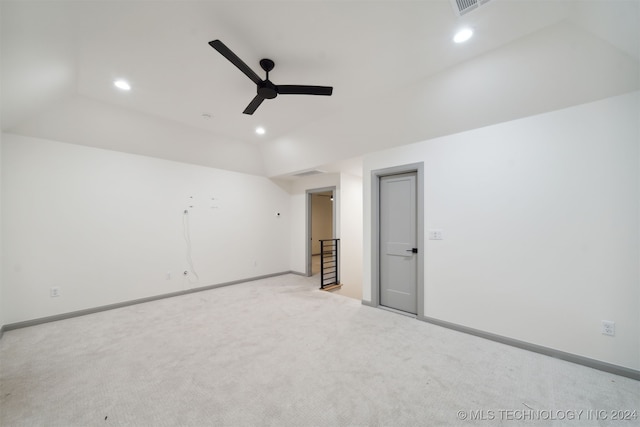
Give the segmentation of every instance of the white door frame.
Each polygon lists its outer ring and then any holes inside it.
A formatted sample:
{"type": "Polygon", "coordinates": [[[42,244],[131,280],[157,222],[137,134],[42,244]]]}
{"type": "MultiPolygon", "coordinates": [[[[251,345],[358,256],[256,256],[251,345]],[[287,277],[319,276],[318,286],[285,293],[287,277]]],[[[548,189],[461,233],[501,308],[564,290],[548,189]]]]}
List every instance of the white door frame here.
{"type": "Polygon", "coordinates": [[[424,163],[421,162],[371,171],[371,246],[371,284],[372,288],[371,297],[371,305],[375,307],[380,306],[380,209],[380,178],[387,176],[408,173],[416,173],[416,201],[417,217],[416,239],[418,251],[417,256],[417,270],[416,274],[417,282],[416,296],[417,300],[417,318],[424,318],[424,254],[425,250],[424,239],[424,163]]]}
{"type": "Polygon", "coordinates": [[[311,245],[312,231],[312,194],[332,191],[333,200],[332,211],[332,238],[336,239],[336,207],[337,203],[336,186],[332,186],[330,187],[326,187],[306,190],[306,231],[305,236],[306,240],[305,249],[305,257],[306,269],[305,273],[307,277],[312,276],[312,261],[311,256],[312,249],[311,245]]]}

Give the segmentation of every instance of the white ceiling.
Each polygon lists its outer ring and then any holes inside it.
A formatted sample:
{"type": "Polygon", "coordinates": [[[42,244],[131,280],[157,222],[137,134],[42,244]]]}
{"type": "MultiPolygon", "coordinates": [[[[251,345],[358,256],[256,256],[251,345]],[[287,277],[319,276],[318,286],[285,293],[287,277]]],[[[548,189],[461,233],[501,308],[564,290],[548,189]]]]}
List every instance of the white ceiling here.
{"type": "Polygon", "coordinates": [[[639,88],[640,1],[563,1],[495,0],[459,19],[448,0],[400,1],[58,1],[1,1],[2,128],[6,131],[270,176],[283,175],[313,167],[345,164],[344,160],[371,151],[581,103],[639,88]],[[241,113],[255,94],[255,85],[207,44],[219,38],[262,77],[258,61],[266,56],[276,62],[270,77],[275,84],[333,85],[333,97],[283,96],[265,101],[252,117],[241,113]],[[450,39],[460,26],[472,26],[476,36],[465,45],[455,45],[450,39]],[[126,94],[113,88],[114,78],[127,78],[133,89],[126,94]],[[478,108],[458,114],[453,99],[478,108]],[[266,127],[267,135],[257,136],[253,131],[258,125],[266,127]],[[477,89],[491,87],[491,95],[477,89]]]}

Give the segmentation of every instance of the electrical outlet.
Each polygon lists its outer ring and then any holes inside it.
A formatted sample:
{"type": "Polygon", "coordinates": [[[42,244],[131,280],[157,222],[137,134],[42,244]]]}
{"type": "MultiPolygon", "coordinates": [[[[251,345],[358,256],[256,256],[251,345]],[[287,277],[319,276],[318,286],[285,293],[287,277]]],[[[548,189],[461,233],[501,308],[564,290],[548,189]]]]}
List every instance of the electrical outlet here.
{"type": "Polygon", "coordinates": [[[615,336],[615,322],[606,320],[602,320],[602,334],[604,335],[615,336]]]}
{"type": "Polygon", "coordinates": [[[58,287],[53,287],[51,288],[50,289],[50,297],[59,297],[60,295],[60,288],[58,287]]]}
{"type": "Polygon", "coordinates": [[[441,230],[431,229],[433,230],[429,230],[428,235],[429,240],[443,240],[443,231],[441,230]]]}

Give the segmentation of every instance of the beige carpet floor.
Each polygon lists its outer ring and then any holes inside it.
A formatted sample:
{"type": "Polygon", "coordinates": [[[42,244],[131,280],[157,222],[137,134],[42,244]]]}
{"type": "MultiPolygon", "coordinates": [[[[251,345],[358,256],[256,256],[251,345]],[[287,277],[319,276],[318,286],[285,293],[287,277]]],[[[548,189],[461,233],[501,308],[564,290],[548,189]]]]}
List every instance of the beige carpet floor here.
{"type": "Polygon", "coordinates": [[[434,326],[408,317],[362,305],[359,301],[317,290],[316,280],[293,275],[285,275],[6,332],[0,343],[0,426],[489,426],[639,426],[640,420],[614,421],[612,411],[640,410],[640,382],[434,326]]]}

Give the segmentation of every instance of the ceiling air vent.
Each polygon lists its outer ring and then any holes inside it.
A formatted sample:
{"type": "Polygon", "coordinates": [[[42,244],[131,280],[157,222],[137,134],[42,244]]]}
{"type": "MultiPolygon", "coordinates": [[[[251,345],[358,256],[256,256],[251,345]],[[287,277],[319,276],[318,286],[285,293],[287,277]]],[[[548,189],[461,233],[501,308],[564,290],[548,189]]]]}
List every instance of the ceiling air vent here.
{"type": "Polygon", "coordinates": [[[320,170],[314,169],[315,170],[311,170],[300,172],[292,175],[298,177],[302,177],[325,173],[325,172],[320,170]]]}
{"type": "Polygon", "coordinates": [[[455,13],[457,16],[461,16],[471,11],[476,9],[482,5],[488,2],[490,0],[450,0],[455,13]]]}

